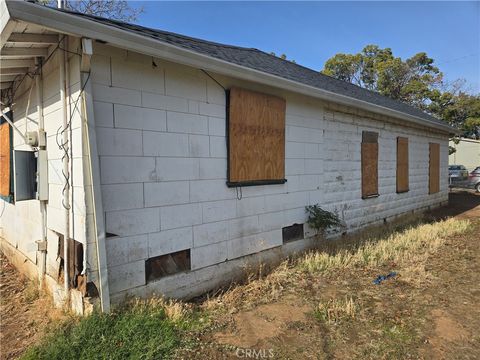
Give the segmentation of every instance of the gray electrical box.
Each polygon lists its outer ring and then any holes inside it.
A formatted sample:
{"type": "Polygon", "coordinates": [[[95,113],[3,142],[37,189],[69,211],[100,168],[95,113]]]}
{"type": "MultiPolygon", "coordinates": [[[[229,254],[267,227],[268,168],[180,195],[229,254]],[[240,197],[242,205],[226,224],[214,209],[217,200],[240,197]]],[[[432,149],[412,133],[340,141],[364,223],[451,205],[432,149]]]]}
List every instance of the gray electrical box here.
{"type": "Polygon", "coordinates": [[[19,201],[36,199],[36,192],[37,160],[34,151],[28,151],[14,150],[14,195],[15,201],[19,201]]]}
{"type": "Polygon", "coordinates": [[[36,179],[37,184],[36,187],[37,194],[36,195],[37,200],[41,200],[44,201],[48,200],[48,169],[47,150],[38,150],[36,153],[37,158],[36,179]]]}

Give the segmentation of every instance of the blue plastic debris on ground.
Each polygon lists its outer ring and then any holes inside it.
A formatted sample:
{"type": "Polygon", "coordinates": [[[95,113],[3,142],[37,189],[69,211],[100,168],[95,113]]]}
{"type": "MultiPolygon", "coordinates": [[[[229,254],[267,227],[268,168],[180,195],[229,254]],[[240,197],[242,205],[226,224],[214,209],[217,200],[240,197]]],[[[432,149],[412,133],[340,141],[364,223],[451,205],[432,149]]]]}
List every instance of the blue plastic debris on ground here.
{"type": "Polygon", "coordinates": [[[394,277],[398,274],[395,272],[390,272],[389,274],[385,275],[380,275],[374,280],[373,281],[374,284],[378,285],[383,281],[387,280],[389,278],[394,277]]]}

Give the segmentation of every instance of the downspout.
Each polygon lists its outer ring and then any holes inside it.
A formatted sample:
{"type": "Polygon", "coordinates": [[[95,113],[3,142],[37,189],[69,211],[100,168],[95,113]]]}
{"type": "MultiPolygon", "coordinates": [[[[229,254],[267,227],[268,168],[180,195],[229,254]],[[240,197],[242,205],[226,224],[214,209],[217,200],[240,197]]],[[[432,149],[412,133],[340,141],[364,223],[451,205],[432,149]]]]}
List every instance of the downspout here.
{"type": "MultiPolygon", "coordinates": [[[[47,245],[47,226],[46,219],[47,215],[46,202],[45,200],[40,200],[41,221],[42,225],[42,237],[40,245],[39,243],[39,248],[41,256],[40,263],[40,288],[43,288],[44,277],[46,273],[47,245]]],[[[36,75],[36,91],[37,105],[38,121],[38,125],[39,139],[44,133],[44,125],[43,102],[43,91],[42,93],[43,83],[41,62],[41,58],[36,58],[36,65],[38,72],[36,75]]],[[[41,151],[46,149],[46,144],[42,144],[43,145],[38,147],[41,151]]]]}
{"type": "Polygon", "coordinates": [[[82,38],[81,82],[81,86],[83,89],[83,104],[82,111],[83,124],[85,127],[85,140],[88,162],[92,197],[94,229],[97,258],[99,292],[101,303],[101,310],[106,313],[110,312],[110,296],[108,278],[108,270],[106,256],[106,247],[105,243],[106,235],[104,213],[101,193],[99,157],[97,148],[97,144],[93,106],[91,71],[91,57],[93,54],[93,47],[92,40],[87,38],[82,38]]]}
{"type": "MultiPolygon", "coordinates": [[[[63,197],[64,217],[64,253],[63,257],[64,267],[64,287],[66,299],[68,299],[69,291],[69,282],[68,265],[69,261],[68,256],[68,247],[70,228],[70,202],[69,165],[68,142],[69,138],[68,129],[69,124],[67,110],[66,90],[67,86],[66,81],[66,63],[65,51],[61,50],[59,53],[60,71],[60,99],[62,108],[63,128],[62,149],[64,153],[63,156],[63,168],[64,184],[63,197]]],[[[63,35],[59,35],[59,39],[62,45],[62,48],[65,48],[65,43],[63,35]]]]}

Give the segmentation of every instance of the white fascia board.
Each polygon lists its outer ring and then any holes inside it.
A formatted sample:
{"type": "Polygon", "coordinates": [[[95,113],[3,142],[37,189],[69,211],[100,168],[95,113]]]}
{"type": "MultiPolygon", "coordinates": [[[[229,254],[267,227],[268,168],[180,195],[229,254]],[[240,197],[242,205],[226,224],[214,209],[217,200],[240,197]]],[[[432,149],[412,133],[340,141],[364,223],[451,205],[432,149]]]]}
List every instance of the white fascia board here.
{"type": "Polygon", "coordinates": [[[7,7],[6,1],[2,0],[0,0],[0,49],[4,46],[13,30],[16,24],[11,18],[10,13],[7,7]]]}
{"type": "Polygon", "coordinates": [[[52,30],[80,37],[86,37],[106,42],[118,47],[194,67],[218,73],[224,75],[267,85],[279,88],[328,101],[403,120],[421,126],[452,134],[459,134],[458,130],[446,124],[441,124],[378,105],[297,82],[232,63],[159,41],[159,40],[74,15],[57,11],[44,6],[35,5],[24,1],[8,1],[8,7],[13,18],[37,24],[52,30]]]}

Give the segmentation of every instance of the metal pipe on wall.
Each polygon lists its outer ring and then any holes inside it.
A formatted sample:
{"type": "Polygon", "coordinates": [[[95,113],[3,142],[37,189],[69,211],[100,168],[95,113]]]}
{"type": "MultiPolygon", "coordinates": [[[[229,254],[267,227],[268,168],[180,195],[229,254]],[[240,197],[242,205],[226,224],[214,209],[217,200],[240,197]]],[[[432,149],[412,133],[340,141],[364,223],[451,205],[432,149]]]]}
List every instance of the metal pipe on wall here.
{"type": "MultiPolygon", "coordinates": [[[[46,220],[47,216],[46,201],[44,200],[40,200],[41,221],[42,225],[42,236],[40,248],[41,257],[40,262],[40,287],[42,287],[46,270],[47,248],[47,224],[46,220]]],[[[35,60],[38,71],[35,78],[36,84],[37,111],[38,115],[38,126],[39,138],[43,132],[44,134],[44,125],[43,102],[43,81],[41,69],[41,58],[36,58],[35,60]]],[[[41,146],[40,149],[44,150],[46,146],[41,146]]]]}
{"type": "MultiPolygon", "coordinates": [[[[70,236],[70,195],[69,172],[69,153],[68,155],[69,137],[68,128],[69,124],[67,111],[66,88],[67,90],[66,77],[66,60],[65,51],[59,51],[60,73],[60,97],[62,109],[63,125],[62,137],[63,163],[64,189],[63,192],[63,204],[65,213],[64,224],[65,227],[64,232],[64,254],[63,258],[64,266],[64,288],[67,299],[69,294],[68,253],[68,244],[70,236]]],[[[62,35],[58,35],[63,47],[61,48],[65,48],[65,40],[62,35]]]]}

